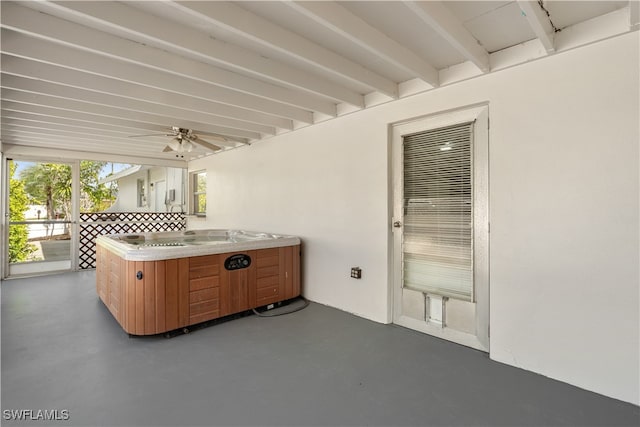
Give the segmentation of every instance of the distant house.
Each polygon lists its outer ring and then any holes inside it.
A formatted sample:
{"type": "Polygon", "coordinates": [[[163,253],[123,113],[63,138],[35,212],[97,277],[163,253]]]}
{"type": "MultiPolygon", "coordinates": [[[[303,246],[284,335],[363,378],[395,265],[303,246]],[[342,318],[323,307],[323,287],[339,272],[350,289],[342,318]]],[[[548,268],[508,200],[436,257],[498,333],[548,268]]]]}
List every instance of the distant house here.
{"type": "Polygon", "coordinates": [[[28,205],[28,210],[24,214],[25,219],[46,219],[47,215],[47,210],[45,205],[38,205],[34,204],[32,205],[28,205]]]}
{"type": "Polygon", "coordinates": [[[184,194],[186,170],[179,168],[146,166],[142,165],[136,165],[104,178],[99,183],[117,182],[118,188],[117,199],[113,205],[105,211],[109,212],[182,212],[186,209],[184,194]]]}

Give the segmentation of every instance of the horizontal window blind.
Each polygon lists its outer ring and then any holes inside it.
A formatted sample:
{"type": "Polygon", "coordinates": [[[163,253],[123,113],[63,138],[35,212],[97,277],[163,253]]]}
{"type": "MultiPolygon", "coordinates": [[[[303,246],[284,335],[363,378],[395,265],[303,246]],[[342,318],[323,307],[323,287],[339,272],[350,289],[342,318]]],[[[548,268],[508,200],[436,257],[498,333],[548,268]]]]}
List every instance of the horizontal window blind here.
{"type": "Polygon", "coordinates": [[[473,122],[426,131],[404,137],[404,195],[403,274],[404,286],[415,290],[469,301],[473,299],[472,231],[473,217],[472,165],[471,159],[473,122]]]}

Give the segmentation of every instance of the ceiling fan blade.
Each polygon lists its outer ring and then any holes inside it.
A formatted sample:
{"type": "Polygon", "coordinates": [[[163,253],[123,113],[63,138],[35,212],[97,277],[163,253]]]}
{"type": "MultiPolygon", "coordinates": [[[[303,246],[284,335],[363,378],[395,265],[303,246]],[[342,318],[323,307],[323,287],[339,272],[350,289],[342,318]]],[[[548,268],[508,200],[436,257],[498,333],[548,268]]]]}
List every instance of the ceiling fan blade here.
{"type": "MultiPolygon", "coordinates": [[[[208,134],[206,135],[207,139],[208,139],[221,142],[229,142],[229,139],[221,135],[213,134],[208,134]]],[[[193,137],[193,139],[200,139],[200,137],[199,136],[194,134],[193,137]]]]}
{"type": "Polygon", "coordinates": [[[199,138],[192,139],[192,143],[193,142],[202,146],[203,147],[213,151],[218,151],[222,150],[222,147],[216,145],[202,139],[198,137],[199,138]]]}
{"type": "Polygon", "coordinates": [[[167,145],[167,147],[166,145],[162,151],[163,152],[170,152],[174,151],[171,147],[167,145]]]}
{"type": "Polygon", "coordinates": [[[225,143],[230,143],[237,144],[237,143],[245,145],[250,145],[250,144],[247,139],[243,138],[233,137],[229,136],[225,136],[214,134],[209,134],[205,135],[208,139],[212,139],[225,143]]]}
{"type": "Polygon", "coordinates": [[[172,136],[174,135],[163,133],[161,134],[150,134],[132,135],[127,136],[130,138],[141,137],[158,136],[172,136]]]}

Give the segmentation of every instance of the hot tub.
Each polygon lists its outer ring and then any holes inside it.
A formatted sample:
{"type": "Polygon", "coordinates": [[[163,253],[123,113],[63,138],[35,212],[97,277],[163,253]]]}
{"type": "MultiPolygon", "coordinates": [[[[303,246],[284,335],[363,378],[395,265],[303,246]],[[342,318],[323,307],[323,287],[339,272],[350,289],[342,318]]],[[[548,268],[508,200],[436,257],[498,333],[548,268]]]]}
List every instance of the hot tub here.
{"type": "Polygon", "coordinates": [[[300,295],[300,241],[299,237],[238,230],[191,230],[182,232],[144,233],[101,236],[97,239],[97,262],[96,287],[98,295],[125,331],[133,335],[151,335],[166,332],[262,306],[293,298],[300,295]]]}

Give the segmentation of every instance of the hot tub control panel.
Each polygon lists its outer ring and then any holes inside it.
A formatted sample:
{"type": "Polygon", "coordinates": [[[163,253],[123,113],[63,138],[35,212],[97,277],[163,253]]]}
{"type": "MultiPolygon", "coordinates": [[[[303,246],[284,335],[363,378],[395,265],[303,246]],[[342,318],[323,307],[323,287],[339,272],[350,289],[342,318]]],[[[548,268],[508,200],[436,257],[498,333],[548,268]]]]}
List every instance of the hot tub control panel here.
{"type": "Polygon", "coordinates": [[[237,254],[229,257],[225,260],[224,264],[225,270],[234,270],[246,268],[251,265],[251,259],[248,255],[244,254],[237,254]]]}

